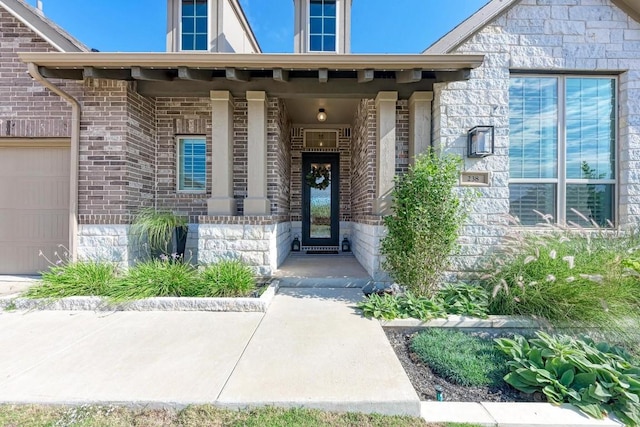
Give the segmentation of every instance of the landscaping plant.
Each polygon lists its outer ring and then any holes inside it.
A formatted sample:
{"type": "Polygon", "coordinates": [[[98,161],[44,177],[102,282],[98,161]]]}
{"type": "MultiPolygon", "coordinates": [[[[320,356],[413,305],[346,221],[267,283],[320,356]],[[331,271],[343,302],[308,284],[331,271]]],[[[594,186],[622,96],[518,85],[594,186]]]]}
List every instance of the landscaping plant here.
{"type": "Polygon", "coordinates": [[[632,363],[631,356],[622,349],[603,343],[596,344],[590,339],[582,340],[563,335],[553,336],[538,331],[537,338],[528,340],[518,335],[513,339],[501,338],[495,340],[501,350],[511,358],[507,365],[511,371],[504,377],[505,381],[517,389],[526,393],[542,392],[550,402],[558,404],[566,402],[574,405],[586,414],[600,419],[612,412],[627,425],[634,426],[640,425],[640,367],[632,363]]]}
{"type": "Polygon", "coordinates": [[[399,284],[405,286],[417,296],[432,296],[436,293],[441,275],[450,263],[450,255],[456,251],[459,229],[466,217],[464,194],[462,199],[454,190],[458,183],[461,160],[454,156],[440,156],[432,150],[417,157],[415,163],[406,174],[396,176],[393,194],[393,213],[383,219],[389,234],[382,240],[381,251],[385,258],[383,266],[399,284]]]}
{"type": "Polygon", "coordinates": [[[205,297],[233,297],[248,296],[255,288],[255,279],[252,270],[245,264],[237,260],[224,260],[214,264],[206,266],[200,273],[199,295],[205,297]]]}
{"type": "Polygon", "coordinates": [[[453,383],[465,386],[482,386],[499,385],[507,371],[504,366],[506,359],[490,340],[470,335],[463,332],[435,328],[431,328],[414,336],[411,342],[410,347],[423,363],[427,364],[434,373],[453,383]]]}
{"type": "Polygon", "coordinates": [[[28,289],[24,295],[28,298],[61,298],[80,295],[89,296],[99,296],[108,293],[116,277],[117,268],[114,264],[89,261],[80,261],[76,262],[69,262],[58,265],[53,265],[46,271],[42,273],[42,286],[35,286],[28,289]]]}
{"type": "Polygon", "coordinates": [[[131,233],[137,243],[141,246],[146,242],[153,257],[160,254],[167,256],[171,255],[172,251],[172,241],[175,229],[187,230],[188,226],[187,219],[168,211],[160,211],[150,208],[146,208],[141,210],[137,213],[131,226],[131,233]]]}

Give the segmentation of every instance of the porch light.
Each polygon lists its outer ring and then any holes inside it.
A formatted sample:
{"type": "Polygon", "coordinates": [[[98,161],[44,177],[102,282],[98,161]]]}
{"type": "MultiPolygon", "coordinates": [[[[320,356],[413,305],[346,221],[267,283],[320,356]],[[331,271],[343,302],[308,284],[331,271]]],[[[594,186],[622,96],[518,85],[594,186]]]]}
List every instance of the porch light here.
{"type": "Polygon", "coordinates": [[[351,252],[351,244],[347,236],[345,236],[343,240],[341,245],[342,249],[342,252],[351,252]]]}
{"type": "Polygon", "coordinates": [[[301,248],[300,247],[300,242],[298,237],[296,235],[293,240],[291,246],[291,251],[295,252],[299,252],[301,248]]]}
{"type": "Polygon", "coordinates": [[[477,126],[468,131],[468,157],[473,158],[480,158],[492,155],[494,154],[494,126],[477,126]]]}
{"type": "Polygon", "coordinates": [[[320,108],[318,113],[317,116],[317,120],[320,122],[325,122],[327,119],[328,118],[327,113],[326,113],[324,108],[320,108]]]}

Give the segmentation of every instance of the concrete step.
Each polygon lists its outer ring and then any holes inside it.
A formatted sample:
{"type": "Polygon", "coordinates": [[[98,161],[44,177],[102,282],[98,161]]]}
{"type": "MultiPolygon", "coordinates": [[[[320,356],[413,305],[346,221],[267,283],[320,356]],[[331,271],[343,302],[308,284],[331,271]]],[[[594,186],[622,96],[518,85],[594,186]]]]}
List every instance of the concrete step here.
{"type": "Polygon", "coordinates": [[[588,417],[571,405],[556,406],[548,403],[495,402],[472,403],[468,402],[421,402],[421,415],[428,423],[471,423],[486,426],[511,427],[619,427],[625,425],[611,418],[599,420],[588,417]]]}
{"type": "Polygon", "coordinates": [[[280,288],[333,288],[337,289],[342,288],[358,288],[360,289],[374,281],[370,278],[354,277],[283,277],[278,279],[280,280],[280,288]]]}

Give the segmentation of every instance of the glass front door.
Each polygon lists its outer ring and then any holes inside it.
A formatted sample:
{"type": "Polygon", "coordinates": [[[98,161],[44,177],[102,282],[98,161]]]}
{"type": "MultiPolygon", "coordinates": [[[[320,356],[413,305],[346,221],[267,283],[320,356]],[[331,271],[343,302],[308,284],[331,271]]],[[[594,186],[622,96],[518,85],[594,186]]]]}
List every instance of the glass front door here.
{"type": "Polygon", "coordinates": [[[302,233],[303,241],[303,246],[338,246],[339,242],[339,154],[317,154],[313,153],[303,155],[303,172],[302,176],[303,184],[302,233]]]}

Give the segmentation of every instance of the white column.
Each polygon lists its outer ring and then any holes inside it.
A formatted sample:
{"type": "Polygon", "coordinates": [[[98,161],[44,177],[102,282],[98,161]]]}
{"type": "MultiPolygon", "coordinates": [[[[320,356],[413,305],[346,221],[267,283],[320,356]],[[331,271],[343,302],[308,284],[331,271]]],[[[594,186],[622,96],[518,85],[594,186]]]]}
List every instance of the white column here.
{"type": "Polygon", "coordinates": [[[394,91],[379,92],[375,100],[377,115],[377,134],[376,138],[377,156],[376,167],[377,165],[376,198],[374,205],[374,214],[383,215],[390,213],[391,205],[391,192],[394,186],[395,167],[396,159],[395,147],[396,143],[396,106],[398,98],[398,93],[394,91]]]}
{"type": "Polygon", "coordinates": [[[411,164],[413,164],[416,156],[426,151],[431,146],[431,119],[433,92],[414,92],[409,100],[409,123],[410,127],[409,138],[409,159],[411,164]]]}
{"type": "Polygon", "coordinates": [[[231,216],[236,214],[236,202],[233,196],[233,121],[234,101],[229,91],[211,91],[212,121],[212,176],[210,180],[211,190],[211,197],[208,201],[208,214],[231,216]]]}
{"type": "Polygon", "coordinates": [[[255,215],[261,216],[271,214],[270,202],[267,195],[267,100],[265,91],[248,91],[246,96],[248,104],[248,188],[247,197],[244,202],[244,216],[255,215]]]}

